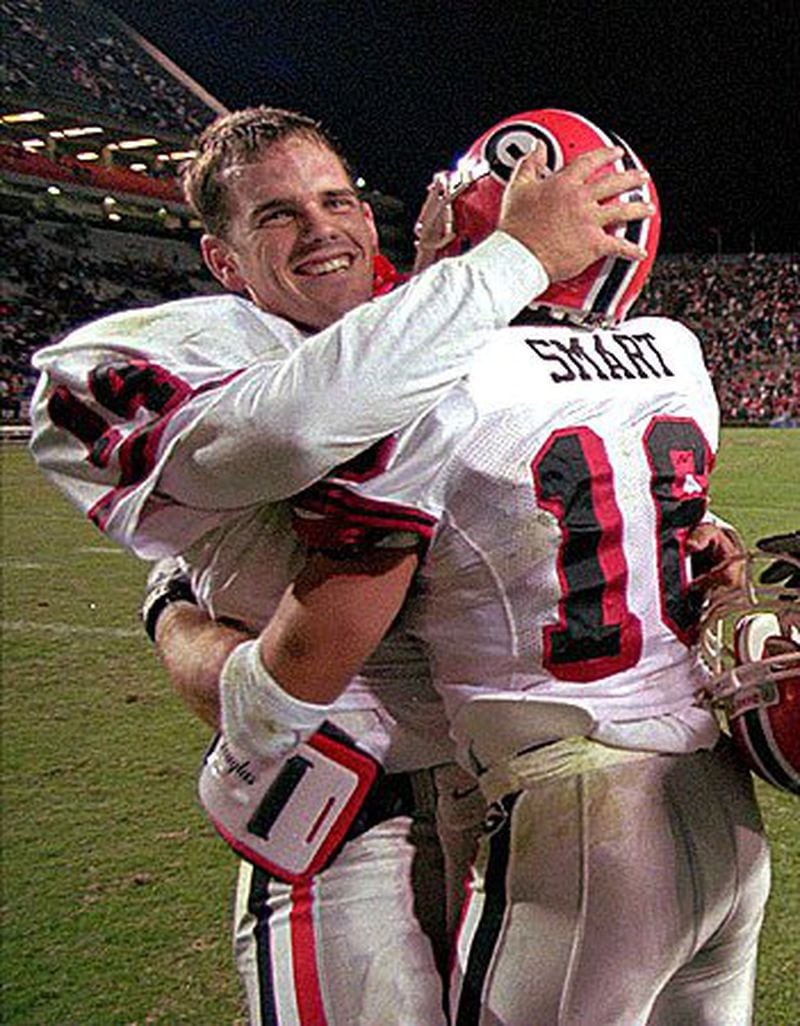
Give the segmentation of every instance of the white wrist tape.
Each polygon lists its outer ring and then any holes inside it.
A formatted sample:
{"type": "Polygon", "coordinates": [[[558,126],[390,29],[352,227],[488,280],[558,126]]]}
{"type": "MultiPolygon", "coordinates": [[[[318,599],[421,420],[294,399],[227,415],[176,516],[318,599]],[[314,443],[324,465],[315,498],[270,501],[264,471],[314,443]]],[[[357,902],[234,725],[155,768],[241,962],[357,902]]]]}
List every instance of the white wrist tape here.
{"type": "Polygon", "coordinates": [[[220,676],[221,725],[224,736],[236,747],[250,754],[263,758],[277,758],[311,735],[321,724],[330,710],[329,706],[304,702],[285,692],[265,667],[260,657],[258,639],[238,645],[228,656],[220,676]]]}

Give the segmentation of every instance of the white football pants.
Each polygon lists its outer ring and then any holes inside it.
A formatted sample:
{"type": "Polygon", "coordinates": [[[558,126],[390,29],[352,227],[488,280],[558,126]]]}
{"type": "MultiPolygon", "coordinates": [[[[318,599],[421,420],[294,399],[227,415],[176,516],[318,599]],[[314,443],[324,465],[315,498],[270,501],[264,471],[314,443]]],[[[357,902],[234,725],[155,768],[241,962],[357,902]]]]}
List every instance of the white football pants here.
{"type": "Polygon", "coordinates": [[[458,938],[453,983],[453,1026],[749,1026],[752,1020],[757,941],[769,888],[768,850],[749,775],[724,742],[714,750],[681,755],[629,755],[617,764],[572,773],[552,772],[554,746],[541,750],[546,772],[508,774],[521,787],[490,806],[458,938]]]}
{"type": "Polygon", "coordinates": [[[388,819],[347,842],[334,861],[309,884],[289,885],[244,862],[240,866],[234,929],[234,945],[237,968],[245,986],[251,1026],[446,1026],[444,979],[452,938],[485,807],[475,782],[454,765],[411,773],[416,816],[388,819]]]}

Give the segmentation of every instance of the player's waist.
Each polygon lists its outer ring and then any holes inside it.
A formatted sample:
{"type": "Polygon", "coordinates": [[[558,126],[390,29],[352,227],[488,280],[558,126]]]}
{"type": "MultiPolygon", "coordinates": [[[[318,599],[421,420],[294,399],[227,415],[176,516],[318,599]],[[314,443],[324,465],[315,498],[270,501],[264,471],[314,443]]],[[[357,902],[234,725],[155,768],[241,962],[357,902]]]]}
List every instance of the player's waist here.
{"type": "Polygon", "coordinates": [[[449,736],[441,705],[427,712],[409,708],[407,717],[397,720],[379,703],[362,701],[343,708],[337,706],[328,719],[355,740],[359,746],[377,760],[388,774],[410,772],[430,768],[455,759],[455,748],[449,736]]]}
{"type": "Polygon", "coordinates": [[[577,736],[546,743],[496,762],[478,775],[478,784],[487,804],[499,801],[505,796],[548,783],[587,773],[610,769],[618,765],[659,757],[657,752],[618,748],[601,743],[584,736],[577,736]]]}
{"type": "Polygon", "coordinates": [[[476,772],[481,772],[501,762],[570,738],[588,738],[614,748],[670,754],[682,754],[714,746],[719,736],[719,727],[713,714],[688,700],[665,711],[647,713],[628,708],[618,709],[528,696],[512,692],[479,696],[459,707],[453,718],[453,732],[462,762],[476,772]]]}
{"type": "Polygon", "coordinates": [[[445,763],[411,771],[379,774],[345,836],[345,842],[352,840],[383,822],[398,817],[411,817],[417,822],[424,821],[435,823],[441,807],[442,791],[447,798],[456,785],[463,790],[475,786],[475,782],[453,763],[445,763]]]}
{"type": "Polygon", "coordinates": [[[684,748],[664,749],[623,747],[587,736],[574,736],[538,745],[497,762],[485,769],[477,777],[479,788],[487,804],[497,802],[509,795],[570,778],[601,771],[608,771],[622,765],[656,759],[676,759],[695,758],[727,744],[727,736],[717,730],[705,732],[701,743],[684,748]]]}

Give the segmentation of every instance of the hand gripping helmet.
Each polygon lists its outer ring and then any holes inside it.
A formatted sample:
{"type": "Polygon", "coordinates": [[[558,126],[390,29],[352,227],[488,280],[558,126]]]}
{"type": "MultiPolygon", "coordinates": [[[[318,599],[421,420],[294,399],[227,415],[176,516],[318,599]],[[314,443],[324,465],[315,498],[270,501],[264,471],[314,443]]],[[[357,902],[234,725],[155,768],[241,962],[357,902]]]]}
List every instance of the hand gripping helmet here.
{"type": "MultiPolygon", "coordinates": [[[[419,246],[435,251],[434,260],[463,253],[487,237],[497,226],[504,189],[518,160],[537,146],[544,146],[548,170],[554,173],[585,152],[604,146],[619,145],[626,151],[612,167],[617,171],[644,167],[633,151],[617,136],[605,132],[580,115],[559,109],[531,110],[503,120],[480,136],[458,162],[454,170],[440,172],[434,177],[415,229],[419,246]]],[[[624,201],[645,200],[654,203],[657,210],[651,217],[606,229],[646,248],[647,258],[637,262],[616,257],[602,258],[571,279],[553,284],[531,304],[531,308],[576,323],[591,326],[613,325],[623,319],[643,287],[655,259],[660,231],[660,211],[656,191],[651,181],[637,191],[621,195],[624,201]]],[[[597,173],[610,173],[611,164],[597,173]]]]}
{"type": "Polygon", "coordinates": [[[780,558],[763,569],[764,554],[745,555],[746,570],[741,588],[726,589],[710,600],[701,625],[701,653],[710,675],[706,696],[726,721],[737,751],[754,773],[780,789],[800,795],[800,560],[788,553],[780,553],[780,558]]]}

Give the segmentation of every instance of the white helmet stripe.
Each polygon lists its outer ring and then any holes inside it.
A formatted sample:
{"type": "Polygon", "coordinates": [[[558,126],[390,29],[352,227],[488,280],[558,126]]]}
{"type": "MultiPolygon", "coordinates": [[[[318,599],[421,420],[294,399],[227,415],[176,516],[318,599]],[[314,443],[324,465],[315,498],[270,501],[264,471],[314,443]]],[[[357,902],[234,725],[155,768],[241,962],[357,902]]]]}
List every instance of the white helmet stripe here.
{"type": "MultiPolygon", "coordinates": [[[[617,320],[623,318],[626,312],[618,308],[638,267],[637,262],[620,258],[608,258],[605,263],[586,299],[583,308],[586,312],[600,315],[617,320]]],[[[650,224],[649,220],[641,220],[627,223],[620,231],[626,239],[646,248],[649,236],[650,224]]],[[[643,167],[642,163],[624,140],[617,136],[606,136],[609,145],[620,145],[626,153],[617,163],[619,170],[643,167]]],[[[651,201],[652,196],[649,184],[645,183],[638,191],[644,201],[651,201]]]]}

